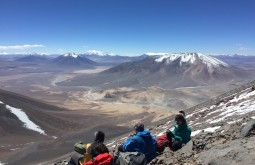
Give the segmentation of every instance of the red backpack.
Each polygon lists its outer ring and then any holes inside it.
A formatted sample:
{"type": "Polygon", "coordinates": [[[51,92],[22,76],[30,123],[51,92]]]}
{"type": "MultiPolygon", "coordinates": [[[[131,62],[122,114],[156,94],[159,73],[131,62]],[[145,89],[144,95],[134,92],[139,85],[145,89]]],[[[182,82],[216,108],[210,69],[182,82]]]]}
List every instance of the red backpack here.
{"type": "Polygon", "coordinates": [[[170,147],[170,143],[169,140],[168,140],[166,135],[164,135],[160,136],[157,140],[157,148],[156,146],[157,152],[163,152],[165,148],[166,147],[170,147]]]}
{"type": "Polygon", "coordinates": [[[94,160],[90,160],[89,162],[83,164],[86,165],[111,165],[111,161],[113,157],[113,156],[108,153],[103,153],[105,154],[101,154],[97,156],[94,160]]]}

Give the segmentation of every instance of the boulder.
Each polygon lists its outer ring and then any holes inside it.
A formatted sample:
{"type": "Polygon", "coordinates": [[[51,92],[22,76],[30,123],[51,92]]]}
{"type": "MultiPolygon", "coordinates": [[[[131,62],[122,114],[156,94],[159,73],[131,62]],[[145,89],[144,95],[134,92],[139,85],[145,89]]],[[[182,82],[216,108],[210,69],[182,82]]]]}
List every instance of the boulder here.
{"type": "Polygon", "coordinates": [[[255,129],[255,120],[253,120],[249,122],[242,128],[241,133],[241,137],[243,138],[248,136],[252,134],[253,131],[254,133],[255,129]]]}

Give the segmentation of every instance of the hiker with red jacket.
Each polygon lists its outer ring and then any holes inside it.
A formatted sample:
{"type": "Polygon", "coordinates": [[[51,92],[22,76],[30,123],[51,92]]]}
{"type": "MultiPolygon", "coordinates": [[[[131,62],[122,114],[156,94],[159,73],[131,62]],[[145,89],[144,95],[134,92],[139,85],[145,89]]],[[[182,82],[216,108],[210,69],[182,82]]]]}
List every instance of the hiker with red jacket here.
{"type": "Polygon", "coordinates": [[[103,144],[105,137],[105,136],[104,132],[100,131],[98,131],[94,133],[95,138],[93,143],[84,144],[80,142],[75,144],[74,148],[76,152],[80,153],[81,154],[85,156],[81,157],[77,157],[75,156],[71,157],[71,158],[67,165],[81,165],[85,164],[89,162],[93,159],[95,159],[98,155],[106,153],[107,153],[108,155],[109,151],[105,145],[103,144]]]}
{"type": "Polygon", "coordinates": [[[134,127],[136,133],[135,134],[130,136],[124,143],[123,145],[119,146],[119,148],[118,148],[120,152],[137,152],[142,153],[145,155],[147,163],[149,162],[156,157],[156,147],[157,143],[155,138],[154,137],[150,132],[150,131],[146,129],[145,131],[144,126],[144,124],[140,121],[141,122],[137,122],[134,127]]]}
{"type": "Polygon", "coordinates": [[[160,136],[157,140],[157,151],[160,152],[164,152],[162,151],[166,148],[164,147],[169,147],[171,150],[176,151],[180,149],[180,148],[191,140],[191,130],[189,126],[187,124],[186,120],[183,115],[179,114],[177,116],[176,114],[175,120],[176,124],[174,124],[174,129],[172,133],[170,130],[167,130],[165,135],[160,136]]]}

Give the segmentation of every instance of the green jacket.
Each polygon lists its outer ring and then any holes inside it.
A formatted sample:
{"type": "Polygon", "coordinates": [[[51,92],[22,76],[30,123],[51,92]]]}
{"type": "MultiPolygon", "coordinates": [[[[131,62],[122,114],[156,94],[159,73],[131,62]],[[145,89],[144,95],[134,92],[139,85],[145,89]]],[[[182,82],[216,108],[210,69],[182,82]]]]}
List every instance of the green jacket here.
{"type": "Polygon", "coordinates": [[[186,144],[187,143],[191,140],[191,130],[189,126],[185,123],[183,124],[180,126],[179,127],[176,123],[174,126],[173,134],[175,135],[175,140],[179,141],[186,144]]]}

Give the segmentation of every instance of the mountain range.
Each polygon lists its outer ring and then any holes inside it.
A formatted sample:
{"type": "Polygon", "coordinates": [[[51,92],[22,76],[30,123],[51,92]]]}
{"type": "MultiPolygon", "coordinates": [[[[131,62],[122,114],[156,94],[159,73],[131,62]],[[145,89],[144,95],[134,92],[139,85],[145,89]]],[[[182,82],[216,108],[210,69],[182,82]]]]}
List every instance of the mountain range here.
{"type": "Polygon", "coordinates": [[[148,56],[142,60],[130,62],[123,63],[117,66],[113,67],[98,74],[92,76],[86,80],[81,77],[76,78],[69,82],[68,81],[68,85],[79,85],[81,84],[91,86],[98,86],[106,88],[111,87],[124,87],[128,86],[137,87],[142,87],[153,86],[155,85],[167,88],[188,87],[206,85],[227,82],[229,83],[242,80],[251,78],[254,74],[248,71],[236,67],[228,64],[222,61],[211,56],[199,53],[179,53],[177,54],[168,54],[164,55],[148,56]]]}

